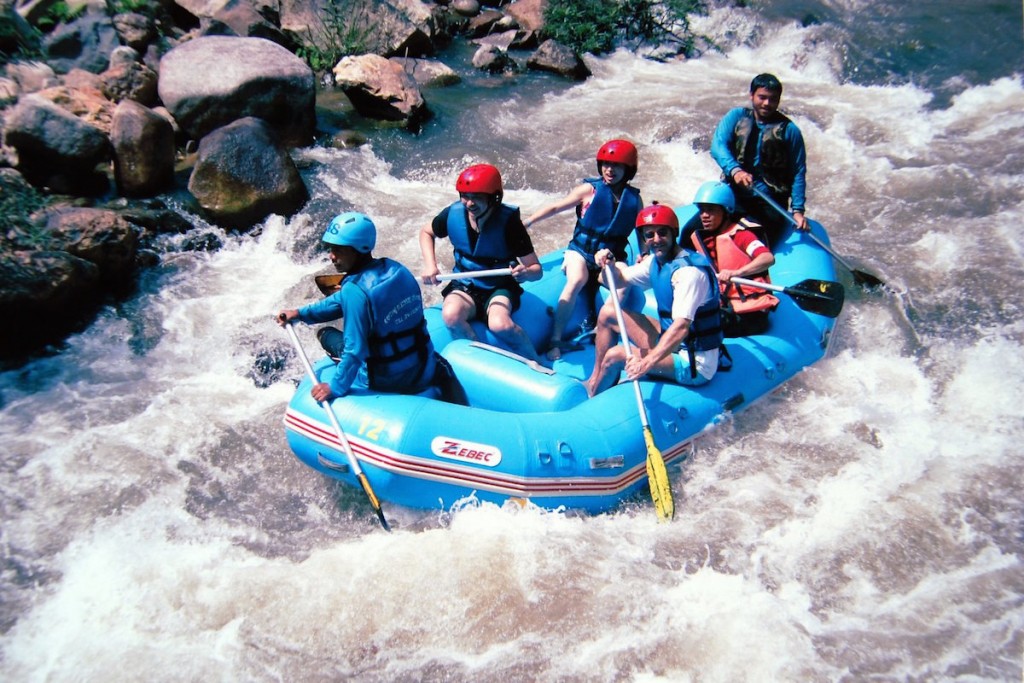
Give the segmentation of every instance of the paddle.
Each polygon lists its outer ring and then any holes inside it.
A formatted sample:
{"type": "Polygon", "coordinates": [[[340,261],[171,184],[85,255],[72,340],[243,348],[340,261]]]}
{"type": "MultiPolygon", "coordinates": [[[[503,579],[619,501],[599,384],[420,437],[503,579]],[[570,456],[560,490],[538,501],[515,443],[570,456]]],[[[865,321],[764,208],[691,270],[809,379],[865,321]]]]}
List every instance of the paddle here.
{"type": "MultiPolygon", "coordinates": [[[[511,274],[512,268],[499,268],[497,269],[483,270],[462,272],[438,275],[437,280],[442,281],[461,279],[506,276],[511,274]]],[[[346,273],[332,273],[314,276],[315,283],[319,290],[325,295],[329,295],[337,291],[343,278],[345,277],[346,273]]]]}
{"type": "MultiPolygon", "coordinates": [[[[674,502],[666,467],[661,453],[655,444],[638,380],[633,380],[633,384],[643,431],[647,453],[646,466],[651,494],[659,521],[671,520],[674,516],[674,502]]],[[[620,338],[627,360],[633,356],[627,334],[616,285],[613,265],[609,262],[605,267],[605,273],[615,310],[620,331],[620,338]]]]}
{"type": "Polygon", "coordinates": [[[346,273],[333,273],[313,276],[319,291],[325,295],[330,295],[337,291],[346,273]]]}
{"type": "MultiPolygon", "coordinates": [[[[827,244],[810,231],[805,231],[807,235],[849,271],[853,274],[854,281],[857,285],[868,288],[884,287],[885,283],[879,278],[869,273],[856,269],[845,260],[827,244]]],[[[796,219],[769,195],[755,186],[750,189],[758,196],[767,203],[777,212],[796,227],[796,219]]]]}
{"type": "MultiPolygon", "coordinates": [[[[319,401],[320,405],[326,412],[333,427],[343,446],[351,469],[357,478],[376,513],[381,525],[385,530],[390,531],[389,525],[385,518],[380,504],[358,462],[331,406],[328,401],[319,401]]],[[[315,384],[319,381],[300,343],[291,323],[287,322],[285,327],[306,370],[307,374],[315,384]]]]}
{"type": "Polygon", "coordinates": [[[459,272],[444,274],[439,274],[436,278],[440,281],[456,280],[465,279],[506,276],[511,274],[512,268],[501,268],[486,270],[459,272]]]}
{"type": "Polygon", "coordinates": [[[787,286],[761,282],[733,276],[730,281],[740,285],[758,288],[787,294],[801,309],[831,318],[837,317],[842,309],[845,296],[844,289],[841,284],[837,282],[812,279],[806,279],[795,285],[787,286]]]}

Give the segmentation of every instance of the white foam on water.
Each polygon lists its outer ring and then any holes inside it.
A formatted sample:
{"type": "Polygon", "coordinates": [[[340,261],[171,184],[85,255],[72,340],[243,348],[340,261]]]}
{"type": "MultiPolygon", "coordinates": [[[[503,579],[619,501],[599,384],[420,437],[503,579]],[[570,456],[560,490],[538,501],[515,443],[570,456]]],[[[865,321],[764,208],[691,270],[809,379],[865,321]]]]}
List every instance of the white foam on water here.
{"type": "MultiPolygon", "coordinates": [[[[255,351],[289,348],[272,314],[316,298],[311,276],[329,267],[316,245],[325,220],[343,210],[365,210],[381,227],[380,252],[420,269],[416,232],[455,197],[453,179],[473,158],[458,152],[411,171],[378,156],[372,144],[356,150],[306,150],[317,195],[298,217],[268,219],[256,236],[226,238],[223,250],[178,256],[129,307],[112,308],[59,355],[0,376],[6,405],[0,413],[4,637],[0,647],[0,675],[6,680],[537,680],[735,681],[864,679],[1009,680],[1020,677],[1023,626],[1021,554],[1022,324],[1016,297],[1024,200],[1020,177],[1021,82],[1011,77],[965,89],[947,109],[931,109],[930,93],[913,86],[860,86],[839,81],[835,46],[816,41],[820,28],[761,25],[749,10],[716,10],[699,26],[730,41],[727,53],[667,65],[623,52],[590,62],[596,77],[533,103],[484,103],[464,144],[507,161],[507,199],[529,213],[593,173],[593,153],[606,138],[627,137],[640,146],[643,197],[681,203],[718,172],[705,150],[716,121],[730,107],[743,105],[751,75],[770,68],[787,86],[783,101],[808,138],[810,205],[843,254],[883,274],[896,292],[862,292],[842,273],[848,296],[829,357],[701,440],[695,458],[671,471],[678,517],[659,525],[644,495],[617,514],[588,517],[471,503],[453,514],[400,510],[383,504],[396,533],[380,532],[361,492],[336,488],[289,455],[279,420],[301,370],[292,357],[278,382],[259,390],[249,376],[255,351]]],[[[539,252],[564,245],[573,223],[552,218],[536,238],[539,252]]],[[[308,351],[317,350],[309,329],[299,327],[308,351]]]]}

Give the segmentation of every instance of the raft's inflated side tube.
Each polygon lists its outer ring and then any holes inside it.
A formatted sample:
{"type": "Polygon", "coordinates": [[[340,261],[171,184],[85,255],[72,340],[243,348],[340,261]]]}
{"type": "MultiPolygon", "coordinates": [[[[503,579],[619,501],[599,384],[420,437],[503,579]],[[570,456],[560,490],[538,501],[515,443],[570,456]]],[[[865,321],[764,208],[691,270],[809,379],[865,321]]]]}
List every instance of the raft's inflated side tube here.
{"type": "Polygon", "coordinates": [[[526,413],[565,411],[588,400],[587,392],[581,382],[553,371],[503,349],[481,343],[462,339],[451,341],[441,353],[450,363],[466,394],[470,406],[502,412],[526,413]]]}

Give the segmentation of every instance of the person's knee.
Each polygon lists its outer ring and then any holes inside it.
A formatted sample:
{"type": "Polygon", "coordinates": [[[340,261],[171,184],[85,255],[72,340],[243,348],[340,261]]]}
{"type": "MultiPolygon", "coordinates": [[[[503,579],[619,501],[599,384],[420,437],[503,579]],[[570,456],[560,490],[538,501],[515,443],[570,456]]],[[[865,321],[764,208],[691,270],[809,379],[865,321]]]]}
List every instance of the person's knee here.
{"type": "Polygon", "coordinates": [[[455,328],[460,326],[467,322],[468,317],[463,309],[457,306],[444,306],[442,309],[442,319],[445,325],[449,328],[455,328]]]}
{"type": "Polygon", "coordinates": [[[606,326],[613,326],[617,325],[617,316],[615,308],[611,300],[609,300],[603,304],[598,314],[598,324],[606,326]]]}
{"type": "Polygon", "coordinates": [[[519,328],[508,315],[490,315],[488,321],[488,326],[491,332],[500,336],[505,336],[513,333],[519,328]]]}

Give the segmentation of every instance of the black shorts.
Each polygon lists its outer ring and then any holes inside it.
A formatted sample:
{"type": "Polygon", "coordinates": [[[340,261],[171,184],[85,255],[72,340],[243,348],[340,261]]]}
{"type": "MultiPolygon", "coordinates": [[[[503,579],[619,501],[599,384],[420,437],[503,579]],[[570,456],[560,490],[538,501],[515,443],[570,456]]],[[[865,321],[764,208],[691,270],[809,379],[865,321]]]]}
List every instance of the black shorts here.
{"type": "Polygon", "coordinates": [[[511,312],[515,312],[519,308],[522,289],[516,284],[515,288],[500,287],[493,289],[485,289],[463,281],[453,280],[442,290],[442,297],[447,297],[451,292],[456,291],[462,292],[470,296],[476,306],[475,318],[486,320],[486,311],[491,301],[498,296],[505,296],[509,299],[511,306],[511,312]]]}

